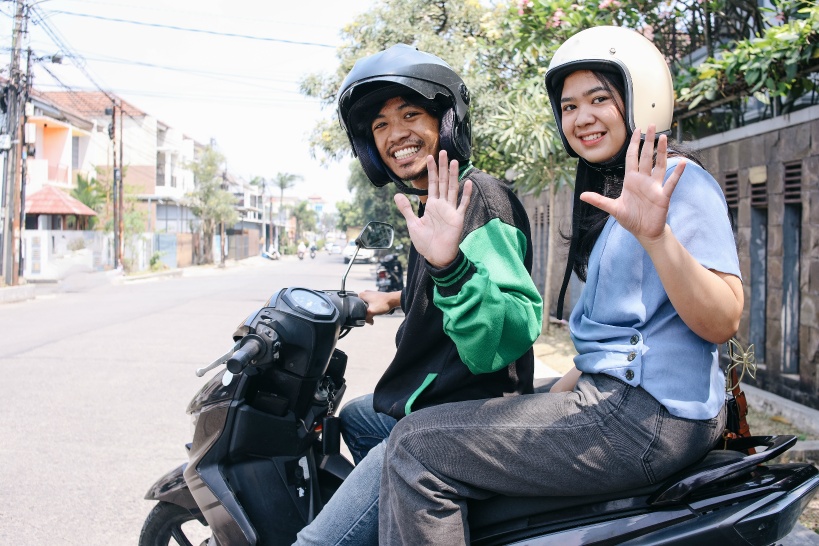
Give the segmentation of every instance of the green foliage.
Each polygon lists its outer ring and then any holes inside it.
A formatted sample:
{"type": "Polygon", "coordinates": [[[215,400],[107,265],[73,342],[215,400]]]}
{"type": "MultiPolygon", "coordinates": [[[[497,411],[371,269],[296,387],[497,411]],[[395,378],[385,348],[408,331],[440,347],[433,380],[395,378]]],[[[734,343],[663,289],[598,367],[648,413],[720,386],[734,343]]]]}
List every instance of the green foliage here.
{"type": "Polygon", "coordinates": [[[188,204],[194,214],[200,219],[204,242],[204,263],[213,263],[212,245],[215,229],[218,224],[232,225],[239,219],[235,207],[235,197],[223,188],[222,169],[224,158],[212,145],[208,145],[203,151],[200,157],[189,165],[193,173],[196,184],[196,189],[187,195],[188,204]]]}
{"type": "Polygon", "coordinates": [[[300,201],[292,212],[292,214],[296,221],[296,241],[301,240],[305,231],[315,231],[317,224],[317,214],[308,201],[300,201]]]}
{"type": "Polygon", "coordinates": [[[162,256],[162,252],[157,251],[152,254],[149,263],[150,270],[155,272],[163,270],[168,267],[161,261],[162,256]]]}
{"type": "Polygon", "coordinates": [[[819,8],[813,4],[794,10],[792,14],[800,17],[766,29],[754,38],[731,43],[717,58],[710,58],[698,66],[690,67],[678,75],[675,82],[679,101],[692,110],[701,104],[739,96],[753,96],[767,105],[772,98],[782,99],[786,104],[792,102],[807,92],[815,90],[816,84],[811,75],[819,66],[819,8]]]}
{"type": "MultiPolygon", "coordinates": [[[[107,195],[105,188],[97,178],[87,178],[78,173],[77,176],[77,186],[71,192],[71,196],[75,198],[99,214],[103,211],[106,203],[107,195]]],[[[92,230],[98,225],[98,217],[83,217],[85,224],[82,228],[92,230]]]]}

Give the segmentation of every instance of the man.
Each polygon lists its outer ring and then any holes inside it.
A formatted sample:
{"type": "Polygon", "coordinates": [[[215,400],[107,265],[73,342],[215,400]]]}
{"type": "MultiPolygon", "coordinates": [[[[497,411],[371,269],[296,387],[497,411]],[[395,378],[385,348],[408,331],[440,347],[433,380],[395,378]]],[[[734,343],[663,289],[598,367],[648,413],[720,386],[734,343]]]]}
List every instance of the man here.
{"type": "Polygon", "coordinates": [[[405,45],[398,45],[358,61],[341,86],[338,102],[339,119],[368,178],[379,188],[392,181],[400,191],[394,200],[407,220],[411,241],[405,290],[388,293],[366,291],[358,295],[369,304],[368,322],[400,305],[406,316],[396,336],[396,354],[372,394],[346,403],[340,415],[342,432],[357,466],[312,524],[300,532],[297,544],[377,544],[378,492],[386,438],[398,419],[423,408],[448,402],[483,399],[532,392],[533,364],[532,346],[541,329],[542,301],[531,279],[532,248],[528,219],[520,202],[504,184],[471,166],[471,128],[468,110],[471,96],[461,78],[442,59],[405,45]],[[429,244],[430,237],[443,231],[453,238],[453,245],[429,244]],[[417,216],[405,194],[420,196],[417,216]]]}

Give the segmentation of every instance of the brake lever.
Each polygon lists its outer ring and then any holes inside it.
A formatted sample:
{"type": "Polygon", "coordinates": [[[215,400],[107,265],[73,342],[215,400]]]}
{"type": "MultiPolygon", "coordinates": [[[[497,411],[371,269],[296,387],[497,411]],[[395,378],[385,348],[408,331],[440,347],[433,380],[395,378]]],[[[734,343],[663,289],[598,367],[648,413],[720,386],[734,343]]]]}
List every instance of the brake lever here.
{"type": "Polygon", "coordinates": [[[238,348],[240,344],[238,341],[230,350],[223,355],[219,357],[214,361],[206,367],[198,368],[195,373],[197,377],[201,377],[208,372],[221,365],[225,364],[229,358],[233,355],[238,348]]]}

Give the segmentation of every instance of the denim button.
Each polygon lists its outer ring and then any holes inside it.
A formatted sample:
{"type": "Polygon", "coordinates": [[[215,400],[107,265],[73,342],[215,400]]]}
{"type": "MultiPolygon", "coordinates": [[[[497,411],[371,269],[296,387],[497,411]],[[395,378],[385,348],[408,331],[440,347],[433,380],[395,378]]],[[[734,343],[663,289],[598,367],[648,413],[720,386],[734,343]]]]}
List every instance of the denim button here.
{"type": "Polygon", "coordinates": [[[635,334],[630,338],[630,342],[632,345],[636,345],[639,341],[639,336],[635,334]]]}
{"type": "Polygon", "coordinates": [[[627,370],[625,374],[626,379],[628,380],[632,380],[634,377],[634,372],[631,370],[627,370]]]}
{"type": "Polygon", "coordinates": [[[632,352],[628,355],[627,359],[629,362],[633,361],[636,357],[637,356],[636,352],[632,352]]]}

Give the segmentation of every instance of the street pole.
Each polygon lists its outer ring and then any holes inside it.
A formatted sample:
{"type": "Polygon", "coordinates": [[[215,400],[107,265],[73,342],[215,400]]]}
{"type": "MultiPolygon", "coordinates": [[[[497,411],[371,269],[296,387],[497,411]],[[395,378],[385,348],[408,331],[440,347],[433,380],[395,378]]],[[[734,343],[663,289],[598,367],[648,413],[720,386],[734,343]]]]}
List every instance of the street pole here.
{"type": "Polygon", "coordinates": [[[33,75],[31,66],[32,60],[32,51],[30,47],[27,49],[26,70],[26,76],[23,85],[24,94],[21,103],[23,105],[21,127],[21,171],[20,195],[19,218],[19,229],[18,264],[17,271],[18,279],[24,276],[25,259],[24,252],[25,210],[26,191],[27,179],[27,161],[29,149],[29,143],[27,138],[26,129],[28,117],[28,103],[31,92],[33,75]]]}
{"type": "Polygon", "coordinates": [[[109,130],[109,137],[112,143],[113,172],[112,173],[112,200],[113,226],[113,235],[114,267],[118,268],[121,266],[119,221],[118,194],[118,188],[119,170],[117,166],[116,124],[116,102],[112,100],[111,119],[109,130]]]}
{"type": "Polygon", "coordinates": [[[119,210],[118,214],[119,224],[119,248],[120,264],[124,260],[125,244],[124,217],[124,178],[123,174],[124,156],[124,137],[123,108],[122,104],[120,101],[119,116],[119,153],[119,158],[120,164],[118,186],[118,196],[119,200],[118,204],[119,210]]]}
{"type": "Polygon", "coordinates": [[[4,284],[11,286],[17,284],[17,239],[19,235],[18,212],[18,185],[21,148],[20,144],[21,138],[19,92],[21,83],[20,76],[20,65],[21,45],[25,15],[24,0],[17,0],[12,38],[11,59],[6,99],[7,107],[7,119],[6,134],[10,136],[11,146],[7,153],[3,179],[2,206],[3,217],[2,252],[2,269],[4,284]]]}

